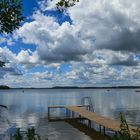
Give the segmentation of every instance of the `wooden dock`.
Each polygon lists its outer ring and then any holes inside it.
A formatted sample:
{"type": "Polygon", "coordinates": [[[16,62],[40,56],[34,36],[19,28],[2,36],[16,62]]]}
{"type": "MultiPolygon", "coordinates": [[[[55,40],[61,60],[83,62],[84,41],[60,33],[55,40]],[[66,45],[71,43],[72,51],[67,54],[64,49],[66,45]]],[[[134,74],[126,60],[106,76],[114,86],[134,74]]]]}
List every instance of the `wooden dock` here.
{"type": "MultiPolygon", "coordinates": [[[[66,108],[71,111],[78,114],[83,117],[89,120],[90,121],[95,122],[93,123],[99,124],[99,129],[102,125],[104,129],[105,132],[105,128],[107,128],[115,132],[121,131],[120,130],[120,122],[118,122],[114,120],[95,114],[97,113],[91,112],[89,111],[79,107],[75,106],[67,106],[66,108]]],[[[132,132],[133,134],[132,129],[135,129],[136,131],[137,127],[131,126],[129,126],[131,134],[132,132]]]]}
{"type": "MultiPolygon", "coordinates": [[[[83,108],[83,106],[62,106],[64,107],[60,107],[60,108],[65,108],[67,113],[67,111],[68,111],[72,112],[70,114],[72,115],[68,116],[71,118],[75,118],[78,114],[80,120],[81,117],[87,119],[88,121],[88,126],[91,127],[91,122],[95,123],[99,125],[99,130],[101,133],[102,129],[105,135],[106,128],[107,129],[111,130],[115,132],[116,132],[116,133],[120,131],[120,122],[118,122],[114,120],[95,114],[97,113],[91,112],[89,110],[85,110],[89,108],[85,107],[87,108],[83,108]]],[[[136,131],[137,127],[131,126],[129,126],[130,132],[132,135],[133,133],[133,131],[131,130],[135,129],[136,131]]],[[[49,110],[50,112],[50,108],[54,108],[53,107],[50,107],[49,110]]],[[[59,108],[59,107],[54,107],[55,108],[59,108]]],[[[49,117],[51,116],[49,115],[48,115],[49,117]]],[[[69,117],[67,116],[66,114],[66,117],[69,117]]],[[[48,114],[50,114],[49,112],[48,114]]]]}

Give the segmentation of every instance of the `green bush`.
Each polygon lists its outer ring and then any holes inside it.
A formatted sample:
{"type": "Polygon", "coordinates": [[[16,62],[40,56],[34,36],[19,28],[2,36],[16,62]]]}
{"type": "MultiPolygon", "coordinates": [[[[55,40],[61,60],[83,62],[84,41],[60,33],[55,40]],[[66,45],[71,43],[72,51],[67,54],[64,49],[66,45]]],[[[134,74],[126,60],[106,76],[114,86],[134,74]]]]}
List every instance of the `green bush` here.
{"type": "Polygon", "coordinates": [[[133,134],[130,133],[130,129],[128,125],[124,115],[121,113],[120,114],[120,132],[119,130],[118,135],[113,137],[113,140],[140,140],[140,130],[138,127],[135,131],[134,129],[132,130],[133,134]]]}

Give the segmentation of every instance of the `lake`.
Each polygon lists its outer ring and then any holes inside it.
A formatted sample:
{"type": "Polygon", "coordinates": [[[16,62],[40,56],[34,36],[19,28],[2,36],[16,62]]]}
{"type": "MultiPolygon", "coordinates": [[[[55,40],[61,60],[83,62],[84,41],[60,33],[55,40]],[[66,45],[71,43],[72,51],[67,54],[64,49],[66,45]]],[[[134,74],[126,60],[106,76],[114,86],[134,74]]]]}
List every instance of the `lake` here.
{"type": "MultiPolygon", "coordinates": [[[[0,104],[8,106],[8,112],[5,108],[0,110],[0,133],[1,139],[5,137],[7,132],[16,130],[14,128],[21,128],[22,131],[25,131],[27,127],[32,127],[38,128],[38,131],[45,140],[46,135],[50,140],[72,140],[70,139],[77,140],[91,140],[91,138],[82,132],[65,122],[47,122],[47,112],[48,106],[63,105],[80,105],[82,97],[90,96],[94,105],[95,112],[101,115],[114,119],[119,120],[119,113],[122,112],[126,115],[126,118],[129,124],[140,126],[140,92],[136,92],[136,89],[108,89],[110,90],[102,89],[24,89],[24,91],[19,89],[11,89],[9,90],[0,90],[0,104]]],[[[51,115],[54,116],[61,115],[60,110],[52,110],[51,115]]]]}

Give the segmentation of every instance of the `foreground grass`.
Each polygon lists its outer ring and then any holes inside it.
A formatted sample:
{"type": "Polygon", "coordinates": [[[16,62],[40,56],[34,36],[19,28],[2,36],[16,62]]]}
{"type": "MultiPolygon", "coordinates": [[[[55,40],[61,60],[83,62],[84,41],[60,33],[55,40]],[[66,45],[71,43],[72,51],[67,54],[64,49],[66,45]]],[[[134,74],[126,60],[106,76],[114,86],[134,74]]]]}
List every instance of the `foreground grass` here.
{"type": "MultiPolygon", "coordinates": [[[[24,137],[20,130],[20,128],[18,128],[14,136],[13,135],[13,140],[23,140],[23,138],[27,140],[41,140],[40,136],[37,134],[36,135],[35,128],[29,128],[25,134],[24,137]]],[[[46,138],[46,140],[47,140],[47,139],[46,138]]]]}

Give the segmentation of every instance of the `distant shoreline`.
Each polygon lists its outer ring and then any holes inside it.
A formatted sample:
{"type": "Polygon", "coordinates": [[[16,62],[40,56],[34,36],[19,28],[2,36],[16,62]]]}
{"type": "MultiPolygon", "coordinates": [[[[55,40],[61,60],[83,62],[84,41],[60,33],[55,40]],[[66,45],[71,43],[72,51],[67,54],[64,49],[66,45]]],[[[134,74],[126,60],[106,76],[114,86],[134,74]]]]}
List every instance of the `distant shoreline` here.
{"type": "Polygon", "coordinates": [[[25,88],[27,87],[23,88],[25,87],[21,88],[11,88],[7,86],[2,87],[1,85],[0,88],[1,89],[135,89],[140,88],[140,86],[119,86],[105,87],[78,87],[74,86],[76,87],[72,86],[63,86],[65,87],[59,86],[47,88],[36,88],[30,87],[32,88],[25,88]]]}

